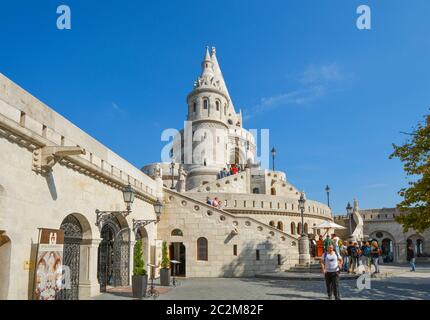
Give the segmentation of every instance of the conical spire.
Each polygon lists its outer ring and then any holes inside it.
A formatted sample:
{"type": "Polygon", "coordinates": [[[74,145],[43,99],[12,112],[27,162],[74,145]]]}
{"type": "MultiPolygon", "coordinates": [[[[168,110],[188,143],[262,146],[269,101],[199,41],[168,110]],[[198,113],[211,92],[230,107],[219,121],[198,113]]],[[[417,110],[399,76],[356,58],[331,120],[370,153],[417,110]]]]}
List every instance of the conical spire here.
{"type": "Polygon", "coordinates": [[[216,56],[216,48],[214,47],[212,47],[212,52],[211,59],[213,66],[214,74],[217,80],[218,81],[219,81],[221,91],[223,91],[226,95],[230,101],[231,105],[232,103],[226,84],[220,67],[216,56]]]}

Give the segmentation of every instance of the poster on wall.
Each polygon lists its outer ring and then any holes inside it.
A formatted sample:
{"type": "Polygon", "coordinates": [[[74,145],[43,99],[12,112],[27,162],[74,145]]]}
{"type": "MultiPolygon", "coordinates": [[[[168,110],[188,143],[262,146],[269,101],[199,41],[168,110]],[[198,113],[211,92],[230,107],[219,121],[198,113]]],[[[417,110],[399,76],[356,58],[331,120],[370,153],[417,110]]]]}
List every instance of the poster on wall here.
{"type": "MultiPolygon", "coordinates": [[[[163,240],[160,240],[156,239],[155,242],[155,253],[154,255],[155,259],[154,264],[158,266],[162,265],[161,264],[162,258],[162,248],[163,240]]],[[[160,268],[155,268],[155,271],[154,278],[158,278],[160,275],[160,268]]]]}
{"type": "Polygon", "coordinates": [[[63,257],[64,235],[64,230],[43,229],[42,227],[39,231],[39,238],[37,254],[35,266],[35,295],[37,300],[56,300],[57,297],[62,288],[63,282],[63,257]]]}

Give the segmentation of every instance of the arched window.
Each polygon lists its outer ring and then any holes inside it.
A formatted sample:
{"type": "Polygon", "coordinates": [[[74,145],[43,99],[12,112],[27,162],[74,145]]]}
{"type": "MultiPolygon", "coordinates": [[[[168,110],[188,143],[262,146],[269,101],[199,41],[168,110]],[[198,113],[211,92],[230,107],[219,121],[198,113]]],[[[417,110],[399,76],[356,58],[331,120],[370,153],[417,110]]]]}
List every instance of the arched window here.
{"type": "Polygon", "coordinates": [[[206,99],[204,99],[203,102],[204,109],[208,109],[208,100],[206,99]]]}
{"type": "Polygon", "coordinates": [[[302,232],[302,225],[300,221],[297,226],[297,234],[299,234],[299,236],[302,232]]]}
{"type": "Polygon", "coordinates": [[[304,225],[304,233],[307,234],[308,234],[308,225],[306,222],[304,225]]]}
{"type": "Polygon", "coordinates": [[[183,232],[179,229],[175,229],[171,232],[171,236],[183,236],[183,232]]]}
{"type": "Polygon", "coordinates": [[[283,223],[280,221],[278,221],[277,226],[278,229],[282,231],[283,231],[283,223]]]}
{"type": "Polygon", "coordinates": [[[197,105],[197,104],[195,101],[193,104],[193,112],[196,113],[197,105]]]}
{"type": "Polygon", "coordinates": [[[271,227],[275,227],[275,222],[274,221],[270,221],[269,224],[271,227]]]}
{"type": "Polygon", "coordinates": [[[276,190],[273,186],[273,188],[271,188],[271,195],[276,195],[276,190]]]}
{"type": "Polygon", "coordinates": [[[291,222],[291,233],[292,235],[296,234],[296,227],[294,222],[291,222]]]}
{"type": "Polygon", "coordinates": [[[259,188],[254,188],[253,191],[254,194],[259,194],[259,188]]]}
{"type": "Polygon", "coordinates": [[[206,238],[202,237],[197,240],[197,260],[202,261],[208,261],[208,242],[206,238]]]}
{"type": "Polygon", "coordinates": [[[220,109],[220,105],[219,101],[216,101],[216,111],[219,111],[220,109]]]}

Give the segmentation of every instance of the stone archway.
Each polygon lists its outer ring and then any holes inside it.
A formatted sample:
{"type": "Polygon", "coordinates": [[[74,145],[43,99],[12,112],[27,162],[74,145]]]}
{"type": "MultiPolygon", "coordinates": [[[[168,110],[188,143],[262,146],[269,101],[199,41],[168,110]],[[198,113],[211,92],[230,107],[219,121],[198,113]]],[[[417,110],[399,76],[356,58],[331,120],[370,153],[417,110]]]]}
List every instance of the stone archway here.
{"type": "Polygon", "coordinates": [[[81,284],[85,282],[86,279],[81,279],[81,274],[84,275],[89,268],[89,259],[81,259],[82,254],[82,250],[85,240],[89,240],[92,239],[92,233],[90,225],[87,219],[82,214],[74,213],[67,216],[61,223],[60,229],[64,230],[63,264],[69,269],[63,271],[63,275],[70,277],[65,282],[71,286],[63,289],[59,294],[58,298],[62,300],[79,300],[79,293],[81,284]]]}
{"type": "Polygon", "coordinates": [[[416,257],[420,257],[424,255],[425,251],[425,242],[424,237],[418,234],[413,234],[415,235],[412,235],[407,238],[407,242],[406,246],[408,247],[412,244],[413,245],[416,257]]]}
{"type": "Polygon", "coordinates": [[[397,262],[399,259],[399,255],[400,249],[397,244],[394,237],[388,232],[383,230],[377,230],[370,233],[369,238],[377,241],[379,246],[381,247],[382,253],[382,259],[386,262],[397,262]]]}
{"type": "Polygon", "coordinates": [[[8,298],[9,288],[10,271],[11,253],[11,239],[3,233],[5,232],[0,230],[0,267],[1,265],[0,272],[0,300],[5,300],[8,298]]]}

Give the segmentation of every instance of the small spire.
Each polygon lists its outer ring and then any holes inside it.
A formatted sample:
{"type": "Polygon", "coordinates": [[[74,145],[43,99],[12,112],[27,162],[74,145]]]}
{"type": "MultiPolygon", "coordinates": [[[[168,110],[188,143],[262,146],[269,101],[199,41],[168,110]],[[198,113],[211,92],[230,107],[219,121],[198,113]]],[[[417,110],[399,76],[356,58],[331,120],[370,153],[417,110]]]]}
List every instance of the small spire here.
{"type": "Polygon", "coordinates": [[[205,62],[207,61],[211,61],[210,55],[209,52],[209,46],[206,46],[206,51],[204,60],[205,62]]]}
{"type": "Polygon", "coordinates": [[[215,55],[216,55],[216,47],[212,47],[212,56],[215,55]]]}

